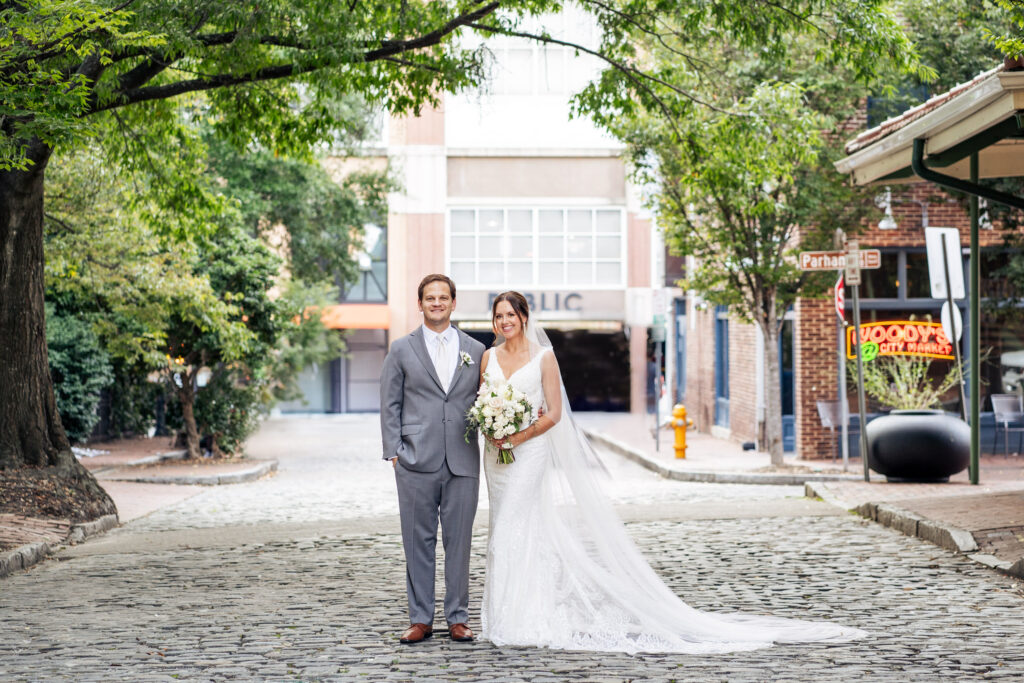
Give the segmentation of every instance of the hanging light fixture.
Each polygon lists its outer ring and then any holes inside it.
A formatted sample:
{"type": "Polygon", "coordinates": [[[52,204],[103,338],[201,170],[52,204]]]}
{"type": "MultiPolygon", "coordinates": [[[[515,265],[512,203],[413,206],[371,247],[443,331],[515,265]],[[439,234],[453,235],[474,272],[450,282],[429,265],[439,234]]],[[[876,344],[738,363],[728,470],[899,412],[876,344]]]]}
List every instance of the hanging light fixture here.
{"type": "Polygon", "coordinates": [[[886,185],[884,193],[880,194],[875,197],[875,202],[878,207],[884,211],[884,215],[878,224],[878,229],[883,230],[892,230],[897,229],[898,225],[894,218],[892,210],[892,196],[890,187],[886,185]]]}

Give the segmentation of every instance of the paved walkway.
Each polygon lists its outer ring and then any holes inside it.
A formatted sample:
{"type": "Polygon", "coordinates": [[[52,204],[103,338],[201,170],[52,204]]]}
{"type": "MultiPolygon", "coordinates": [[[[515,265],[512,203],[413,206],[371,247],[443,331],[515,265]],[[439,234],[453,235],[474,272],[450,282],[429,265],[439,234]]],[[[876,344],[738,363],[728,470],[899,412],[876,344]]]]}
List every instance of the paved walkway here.
{"type": "MultiPolygon", "coordinates": [[[[0,599],[0,680],[155,680],[518,681],[884,681],[1024,678],[1024,594],[1020,583],[961,557],[815,500],[803,498],[799,487],[716,485],[668,480],[606,452],[613,475],[607,486],[635,541],[670,587],[696,608],[837,621],[870,630],[871,639],[843,645],[787,645],[749,653],[695,656],[597,654],[452,643],[443,635],[419,646],[400,646],[396,638],[406,622],[403,563],[392,474],[380,458],[375,416],[342,416],[335,418],[270,420],[251,444],[254,456],[277,455],[282,466],[275,476],[232,486],[211,487],[61,553],[60,558],[3,580],[0,599]]],[[[477,626],[486,546],[485,502],[478,516],[471,566],[471,622],[477,626]]]]}
{"type": "Polygon", "coordinates": [[[790,454],[786,454],[784,465],[780,467],[771,466],[769,454],[752,450],[745,451],[739,442],[716,438],[692,429],[687,430],[685,458],[675,457],[673,429],[662,428],[655,439],[654,415],[636,415],[628,413],[578,413],[574,416],[593,441],[600,443],[666,477],[686,481],[700,481],[730,483],[769,483],[801,485],[808,480],[857,479],[856,468],[851,465],[848,472],[843,472],[841,463],[830,460],[801,460],[790,454]]]}
{"type": "Polygon", "coordinates": [[[864,481],[859,457],[851,459],[850,472],[841,473],[830,458],[822,460],[800,460],[788,454],[784,468],[772,468],[768,454],[742,450],[740,444],[690,430],[687,435],[686,459],[676,459],[672,447],[673,431],[661,431],[661,449],[656,449],[653,434],[653,416],[609,413],[583,413],[578,416],[581,425],[600,439],[602,435],[634,452],[635,458],[664,476],[682,477],[736,475],[738,480],[754,482],[791,472],[795,479],[808,481],[808,492],[845,509],[856,510],[874,520],[939,543],[952,550],[965,553],[984,564],[1024,579],[1024,456],[983,455],[979,469],[981,485],[971,486],[967,471],[954,475],[948,483],[889,483],[880,475],[871,472],[871,482],[864,481]],[[935,524],[948,531],[940,538],[933,533],[935,524]],[[877,514],[880,505],[885,514],[877,514]]]}

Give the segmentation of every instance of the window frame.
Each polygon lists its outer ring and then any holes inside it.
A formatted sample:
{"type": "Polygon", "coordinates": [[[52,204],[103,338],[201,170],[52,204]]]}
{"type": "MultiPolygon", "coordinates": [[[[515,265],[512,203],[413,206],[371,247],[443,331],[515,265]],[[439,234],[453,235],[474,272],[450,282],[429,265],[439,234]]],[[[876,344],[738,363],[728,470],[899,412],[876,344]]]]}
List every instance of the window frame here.
{"type": "Polygon", "coordinates": [[[473,263],[473,283],[459,283],[460,289],[475,290],[488,290],[507,285],[509,279],[507,274],[510,263],[530,263],[531,283],[515,283],[523,288],[554,290],[570,289],[583,291],[592,290],[618,290],[627,288],[629,255],[627,210],[625,206],[589,202],[585,204],[532,202],[528,203],[504,202],[500,204],[486,203],[447,206],[445,216],[445,269],[455,277],[452,266],[473,263]],[[529,211],[531,215],[530,232],[533,255],[528,258],[521,258],[504,253],[501,259],[480,259],[480,237],[508,239],[517,235],[508,230],[509,211],[529,211]],[[572,235],[568,225],[569,211],[586,211],[590,213],[590,227],[588,232],[579,234],[591,237],[590,257],[572,258],[569,253],[569,242],[572,235]],[[615,233],[618,238],[618,257],[597,257],[598,238],[615,233]],[[541,211],[561,211],[561,230],[549,233],[541,232],[539,220],[541,211]],[[541,238],[555,236],[563,238],[563,252],[561,256],[544,258],[541,253],[541,238]],[[481,211],[502,211],[502,225],[499,231],[480,231],[480,215],[481,211]],[[474,254],[472,258],[453,256],[453,239],[462,236],[472,236],[474,240],[474,254]],[[562,263],[562,283],[541,283],[541,264],[562,263]],[[570,264],[590,263],[591,282],[585,284],[569,280],[570,264]],[[473,230],[469,232],[455,232],[452,227],[454,213],[473,211],[473,230]],[[618,213],[616,231],[605,233],[598,232],[598,214],[603,211],[618,213]],[[481,264],[502,264],[501,274],[498,281],[481,282],[481,264]],[[600,264],[616,264],[619,268],[619,279],[613,282],[601,279],[598,270],[600,264]]]}

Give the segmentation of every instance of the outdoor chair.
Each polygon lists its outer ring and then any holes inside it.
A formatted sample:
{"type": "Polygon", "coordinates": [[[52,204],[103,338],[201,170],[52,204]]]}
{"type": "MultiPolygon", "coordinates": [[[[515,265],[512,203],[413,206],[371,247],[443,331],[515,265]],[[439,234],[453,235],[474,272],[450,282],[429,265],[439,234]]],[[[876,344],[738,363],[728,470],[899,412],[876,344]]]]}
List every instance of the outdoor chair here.
{"type": "MultiPolygon", "coordinates": [[[[822,426],[830,429],[832,433],[832,443],[833,463],[837,458],[837,439],[841,438],[842,434],[841,429],[842,423],[842,419],[839,401],[830,401],[818,400],[816,405],[820,421],[822,426]],[[835,431],[840,428],[838,437],[835,431]]],[[[849,428],[849,413],[847,410],[847,428],[849,428]]]]}
{"type": "MultiPolygon", "coordinates": [[[[1004,438],[1004,455],[1008,455],[1008,436],[1010,432],[1024,433],[1024,426],[1010,427],[1010,424],[1024,420],[1024,409],[1022,409],[1021,398],[1016,394],[992,394],[991,398],[995,421],[997,426],[993,444],[993,451],[995,451],[998,438],[999,425],[1001,425],[1004,438]]],[[[1020,450],[1020,437],[1014,455],[1018,454],[1020,450]]]]}

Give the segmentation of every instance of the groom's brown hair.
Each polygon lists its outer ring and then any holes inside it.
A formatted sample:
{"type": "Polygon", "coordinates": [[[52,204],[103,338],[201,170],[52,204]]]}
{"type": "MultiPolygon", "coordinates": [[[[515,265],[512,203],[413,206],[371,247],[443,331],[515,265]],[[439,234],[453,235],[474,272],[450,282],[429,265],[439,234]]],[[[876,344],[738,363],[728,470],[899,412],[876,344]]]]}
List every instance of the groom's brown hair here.
{"type": "Polygon", "coordinates": [[[456,287],[454,281],[446,275],[440,274],[430,274],[422,279],[418,287],[418,300],[422,302],[424,290],[427,285],[433,282],[446,282],[449,288],[451,297],[454,301],[456,298],[456,287]]]}

